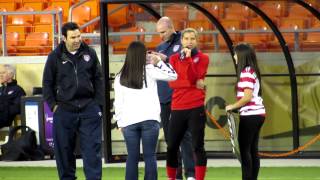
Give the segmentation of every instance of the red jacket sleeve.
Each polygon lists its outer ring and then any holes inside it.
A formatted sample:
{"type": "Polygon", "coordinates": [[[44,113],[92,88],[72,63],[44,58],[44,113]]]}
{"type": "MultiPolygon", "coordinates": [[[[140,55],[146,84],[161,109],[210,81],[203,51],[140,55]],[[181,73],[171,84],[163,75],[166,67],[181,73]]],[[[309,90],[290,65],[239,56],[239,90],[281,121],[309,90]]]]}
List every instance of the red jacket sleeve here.
{"type": "Polygon", "coordinates": [[[188,77],[188,72],[190,64],[191,66],[192,60],[191,58],[185,58],[182,62],[179,58],[179,54],[176,54],[171,56],[169,61],[172,66],[176,72],[178,76],[177,80],[169,82],[169,85],[172,89],[183,88],[191,87],[192,86],[191,82],[188,77]]]}
{"type": "Polygon", "coordinates": [[[202,54],[201,53],[199,64],[198,63],[196,70],[197,68],[197,79],[205,79],[205,75],[206,76],[209,63],[209,59],[208,55],[202,54]]]}

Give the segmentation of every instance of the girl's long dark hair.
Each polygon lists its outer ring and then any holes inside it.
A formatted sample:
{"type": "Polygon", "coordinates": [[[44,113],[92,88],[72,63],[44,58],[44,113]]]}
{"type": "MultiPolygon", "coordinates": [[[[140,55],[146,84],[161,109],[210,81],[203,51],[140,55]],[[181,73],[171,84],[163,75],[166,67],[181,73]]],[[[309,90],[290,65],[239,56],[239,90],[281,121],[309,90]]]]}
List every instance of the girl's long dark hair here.
{"type": "Polygon", "coordinates": [[[145,46],[142,42],[138,41],[133,41],[129,46],[127,50],[125,61],[123,66],[119,73],[120,73],[120,84],[129,88],[138,89],[142,89],[143,87],[143,81],[146,81],[146,74],[145,70],[146,60],[146,53],[147,51],[145,46]]]}
{"type": "Polygon", "coordinates": [[[240,74],[243,69],[249,66],[250,67],[254,70],[256,74],[258,79],[259,79],[260,85],[259,95],[261,95],[262,92],[261,87],[261,80],[260,71],[258,67],[256,55],[254,48],[250,45],[246,43],[240,43],[234,47],[234,51],[237,56],[238,61],[237,64],[237,82],[241,81],[240,80],[240,74]]]}

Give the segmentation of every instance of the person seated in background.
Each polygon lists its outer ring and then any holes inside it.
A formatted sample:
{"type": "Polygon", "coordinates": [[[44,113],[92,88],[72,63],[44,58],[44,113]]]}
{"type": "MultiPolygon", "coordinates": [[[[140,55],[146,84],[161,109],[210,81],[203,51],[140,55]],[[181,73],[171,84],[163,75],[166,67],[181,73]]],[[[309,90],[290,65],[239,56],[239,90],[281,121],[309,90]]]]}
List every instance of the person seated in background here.
{"type": "Polygon", "coordinates": [[[16,115],[20,114],[20,103],[21,97],[26,95],[26,94],[23,88],[18,85],[16,80],[14,79],[16,70],[15,67],[9,64],[4,64],[6,65],[0,65],[0,81],[1,85],[0,90],[0,128],[6,127],[11,125],[16,115]]]}

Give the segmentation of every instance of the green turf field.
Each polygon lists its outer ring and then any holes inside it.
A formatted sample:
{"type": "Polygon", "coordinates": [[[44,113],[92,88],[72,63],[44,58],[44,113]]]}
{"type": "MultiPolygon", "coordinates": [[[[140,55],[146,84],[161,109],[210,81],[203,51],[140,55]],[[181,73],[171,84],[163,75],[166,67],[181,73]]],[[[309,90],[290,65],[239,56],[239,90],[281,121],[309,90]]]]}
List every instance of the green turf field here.
{"type": "MultiPolygon", "coordinates": [[[[265,167],[267,168],[262,167],[260,173],[259,180],[320,180],[320,168],[318,167],[265,167]]],[[[0,167],[0,180],[58,180],[56,170],[55,168],[35,167],[0,167]]],[[[207,172],[206,180],[241,180],[241,175],[240,168],[234,167],[235,168],[225,167],[221,168],[209,168],[207,172]]],[[[103,180],[124,180],[124,176],[125,168],[103,168],[103,180]]],[[[166,180],[165,172],[165,168],[159,168],[159,180],[166,180]]],[[[77,169],[78,173],[78,180],[85,180],[81,169],[77,169]]],[[[143,180],[143,169],[140,168],[140,177],[139,179],[143,180]]]]}

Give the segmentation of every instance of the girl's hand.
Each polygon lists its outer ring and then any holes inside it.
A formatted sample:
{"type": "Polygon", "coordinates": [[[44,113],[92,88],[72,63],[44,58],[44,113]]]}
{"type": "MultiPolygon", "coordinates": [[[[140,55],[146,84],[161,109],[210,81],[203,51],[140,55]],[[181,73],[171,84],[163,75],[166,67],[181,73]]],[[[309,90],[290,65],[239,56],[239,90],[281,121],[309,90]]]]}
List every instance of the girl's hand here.
{"type": "Polygon", "coordinates": [[[233,109],[233,105],[227,105],[225,108],[226,112],[234,110],[233,109]]]}
{"type": "Polygon", "coordinates": [[[150,64],[156,65],[160,60],[161,62],[161,60],[160,56],[154,54],[150,54],[150,64]]]}
{"type": "Polygon", "coordinates": [[[164,61],[168,58],[167,57],[165,54],[157,52],[151,52],[151,53],[156,55],[160,57],[162,61],[164,61]]]}

